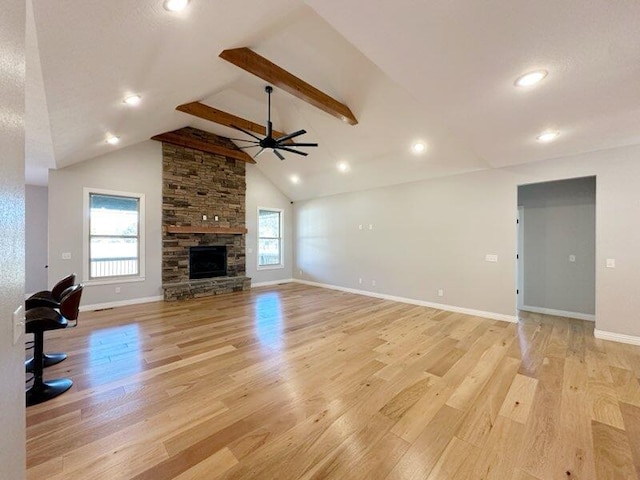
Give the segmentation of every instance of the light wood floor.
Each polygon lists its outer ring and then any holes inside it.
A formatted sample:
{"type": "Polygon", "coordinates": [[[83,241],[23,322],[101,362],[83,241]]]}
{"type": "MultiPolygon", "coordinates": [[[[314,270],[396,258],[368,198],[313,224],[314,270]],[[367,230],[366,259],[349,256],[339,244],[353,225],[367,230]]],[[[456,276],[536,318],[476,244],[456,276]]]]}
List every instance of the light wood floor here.
{"type": "Polygon", "coordinates": [[[52,333],[45,339],[46,351],[67,350],[70,359],[44,371],[49,378],[66,374],[74,379],[74,387],[58,399],[27,409],[29,479],[263,479],[498,479],[503,480],[594,479],[635,479],[640,469],[640,348],[595,340],[592,323],[533,315],[516,325],[307,286],[290,284],[196,301],[149,304],[81,314],[79,328],[52,333]]]}

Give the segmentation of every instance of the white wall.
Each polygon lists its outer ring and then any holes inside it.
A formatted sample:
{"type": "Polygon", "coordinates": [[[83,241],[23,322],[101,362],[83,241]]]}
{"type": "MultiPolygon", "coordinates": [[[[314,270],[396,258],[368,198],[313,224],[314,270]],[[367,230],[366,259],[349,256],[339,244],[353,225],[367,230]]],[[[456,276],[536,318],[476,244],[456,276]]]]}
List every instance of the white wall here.
{"type": "Polygon", "coordinates": [[[48,234],[48,191],[47,187],[29,185],[25,186],[25,293],[34,293],[48,288],[47,264],[48,234]]]}
{"type": "Polygon", "coordinates": [[[0,44],[2,48],[0,59],[0,96],[2,103],[0,110],[0,232],[0,250],[2,254],[0,258],[0,378],[2,382],[0,390],[0,479],[19,480],[25,478],[25,430],[24,337],[19,338],[17,343],[13,345],[12,313],[24,300],[24,151],[25,27],[25,2],[4,2],[0,19],[0,44]]]}
{"type": "Polygon", "coordinates": [[[140,282],[131,282],[103,285],[86,285],[81,302],[83,306],[161,296],[161,228],[162,174],[161,143],[153,141],[146,141],[69,167],[49,171],[49,285],[74,271],[82,282],[83,273],[83,191],[84,187],[145,194],[145,231],[146,235],[145,250],[146,257],[145,280],[140,282]],[[71,260],[61,260],[62,252],[71,252],[71,260]],[[121,293],[115,293],[116,286],[121,288],[121,293]]]}
{"type": "Polygon", "coordinates": [[[523,185],[518,188],[518,205],[523,207],[520,227],[523,234],[523,248],[521,252],[523,263],[523,310],[550,309],[572,314],[576,313],[591,315],[595,314],[595,178],[588,177],[579,179],[523,185]],[[572,254],[575,261],[569,261],[572,254]]]}
{"type": "Polygon", "coordinates": [[[257,284],[265,282],[275,282],[292,278],[293,252],[293,210],[290,199],[283,194],[270,180],[265,177],[255,165],[248,164],[246,170],[246,224],[248,231],[246,238],[246,275],[252,278],[252,284],[257,284]],[[257,213],[258,207],[278,208],[283,210],[283,260],[284,268],[261,270],[257,270],[257,254],[258,250],[257,229],[257,213]]]}
{"type": "Polygon", "coordinates": [[[640,280],[640,224],[640,191],[636,185],[640,174],[640,145],[592,153],[556,160],[340,195],[296,203],[294,210],[296,255],[293,273],[298,278],[298,269],[304,270],[303,279],[341,286],[508,315],[515,315],[515,277],[517,186],[530,183],[588,176],[597,176],[596,238],[596,328],[606,331],[640,336],[640,296],[636,293],[640,280]],[[498,254],[498,263],[484,262],[484,254],[498,254]],[[606,258],[616,258],[616,269],[604,268],[606,258]],[[436,297],[438,288],[444,289],[444,297],[436,297]],[[366,228],[357,230],[360,223],[366,228]],[[375,278],[376,288],[370,285],[375,278]]]}

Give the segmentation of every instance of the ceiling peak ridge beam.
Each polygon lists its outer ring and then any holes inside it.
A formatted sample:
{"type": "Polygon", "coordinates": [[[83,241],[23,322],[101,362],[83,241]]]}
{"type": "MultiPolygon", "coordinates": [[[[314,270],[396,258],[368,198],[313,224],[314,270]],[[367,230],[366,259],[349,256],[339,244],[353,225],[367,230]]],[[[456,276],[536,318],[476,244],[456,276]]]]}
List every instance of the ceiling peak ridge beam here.
{"type": "MultiPolygon", "coordinates": [[[[233,128],[238,127],[256,134],[266,136],[266,127],[251,121],[196,101],[177,106],[176,110],[225,126],[233,128]]],[[[273,135],[277,138],[287,134],[273,129],[273,135]]]]}
{"type": "Polygon", "coordinates": [[[158,141],[205,152],[217,155],[221,155],[248,163],[255,164],[256,162],[252,157],[242,150],[229,148],[204,140],[195,138],[184,131],[186,129],[178,129],[153,136],[151,139],[158,141]]]}
{"type": "Polygon", "coordinates": [[[246,47],[223,50],[219,57],[295,96],[331,115],[351,125],[356,125],[358,122],[354,115],[348,107],[321,91],[246,47]]]}

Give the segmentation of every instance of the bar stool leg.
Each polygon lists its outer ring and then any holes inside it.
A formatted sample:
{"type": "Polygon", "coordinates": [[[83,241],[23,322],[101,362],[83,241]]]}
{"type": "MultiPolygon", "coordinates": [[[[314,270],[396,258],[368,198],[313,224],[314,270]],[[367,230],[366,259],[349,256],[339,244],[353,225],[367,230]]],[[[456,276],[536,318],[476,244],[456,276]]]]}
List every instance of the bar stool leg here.
{"type": "MultiPolygon", "coordinates": [[[[44,353],[43,356],[43,367],[46,368],[57,364],[61,362],[67,358],[67,353],[44,353]]],[[[34,359],[33,357],[25,362],[25,368],[26,372],[32,373],[34,365],[34,359]]]]}
{"type": "Polygon", "coordinates": [[[34,382],[31,388],[26,391],[26,403],[27,407],[41,403],[51,399],[67,391],[72,385],[72,381],[67,378],[63,378],[52,380],[46,382],[43,380],[44,358],[43,348],[44,348],[44,331],[34,332],[34,351],[33,366],[34,382]]]}

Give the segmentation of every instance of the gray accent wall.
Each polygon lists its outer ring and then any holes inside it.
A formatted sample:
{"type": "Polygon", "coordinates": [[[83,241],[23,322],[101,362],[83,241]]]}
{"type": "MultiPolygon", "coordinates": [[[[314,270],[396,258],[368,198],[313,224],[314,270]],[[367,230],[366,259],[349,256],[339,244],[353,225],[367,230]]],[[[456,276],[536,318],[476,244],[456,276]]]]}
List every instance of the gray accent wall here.
{"type": "Polygon", "coordinates": [[[637,182],[640,177],[640,146],[631,146],[547,161],[322,198],[296,203],[294,210],[296,255],[293,273],[295,277],[322,283],[507,315],[516,314],[516,240],[517,186],[525,184],[596,175],[596,328],[603,331],[640,336],[640,296],[636,293],[640,282],[640,197],[637,182]],[[616,259],[616,268],[605,268],[606,258],[616,259]],[[498,255],[498,262],[485,262],[485,254],[498,255]],[[437,297],[437,289],[444,289],[444,297],[437,297]]]}
{"type": "Polygon", "coordinates": [[[0,112],[0,232],[0,304],[0,378],[2,382],[0,390],[0,479],[20,480],[25,478],[25,407],[24,336],[20,337],[14,346],[12,312],[24,302],[24,239],[25,228],[24,213],[25,136],[24,127],[25,82],[25,42],[26,2],[3,2],[0,20],[0,43],[2,50],[0,61],[0,97],[2,101],[0,112]]]}
{"type": "Polygon", "coordinates": [[[522,207],[521,230],[523,237],[522,263],[523,267],[523,310],[534,308],[555,310],[567,313],[595,314],[595,262],[596,246],[595,237],[596,181],[595,176],[577,179],[526,185],[518,187],[518,205],[522,207]]]}
{"type": "Polygon", "coordinates": [[[83,272],[83,193],[85,187],[145,194],[145,255],[145,280],[101,285],[86,285],[81,302],[83,306],[161,296],[161,214],[162,166],[161,143],[153,141],[147,141],[77,164],[49,172],[49,285],[55,284],[57,280],[74,271],[84,283],[83,272]],[[71,253],[71,260],[62,260],[62,253],[71,253]],[[115,293],[118,286],[121,293],[115,293]]]}
{"type": "Polygon", "coordinates": [[[252,278],[252,284],[267,282],[275,282],[292,278],[293,255],[294,248],[293,241],[293,211],[291,200],[287,197],[266,177],[260,171],[257,166],[247,163],[246,172],[246,182],[247,186],[246,197],[246,226],[248,230],[246,237],[246,275],[252,278]],[[277,208],[283,210],[283,268],[261,270],[257,270],[257,254],[258,250],[257,229],[257,213],[258,207],[277,208]]]}
{"type": "Polygon", "coordinates": [[[48,187],[28,185],[25,188],[25,294],[34,293],[48,288],[47,258],[48,248],[48,187]]]}

